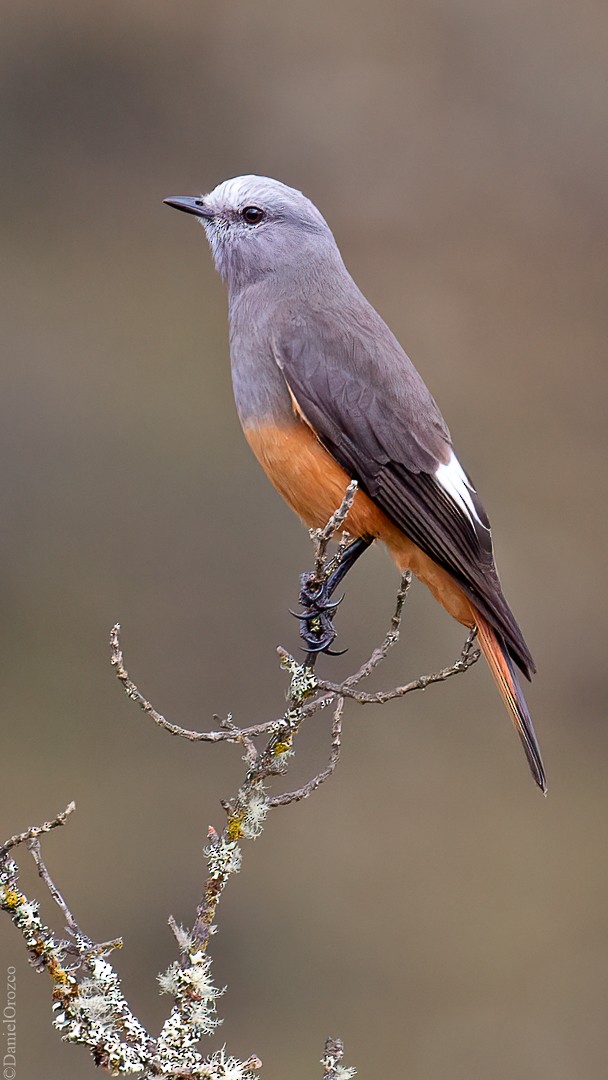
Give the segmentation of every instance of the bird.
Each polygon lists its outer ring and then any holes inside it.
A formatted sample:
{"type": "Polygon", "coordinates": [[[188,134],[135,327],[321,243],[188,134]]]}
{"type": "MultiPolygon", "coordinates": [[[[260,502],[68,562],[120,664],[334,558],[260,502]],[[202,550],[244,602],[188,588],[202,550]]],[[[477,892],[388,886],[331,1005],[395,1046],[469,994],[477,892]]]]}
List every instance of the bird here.
{"type": "Polygon", "coordinates": [[[344,263],[332,231],[317,207],[301,192],[273,178],[247,174],[223,181],[207,195],[168,197],[165,204],[194,216],[204,228],[216,268],[227,286],[232,381],[237,412],[249,446],[277,490],[309,528],[321,528],[342,501],[348,484],[356,479],[358,488],[346,525],[351,538],[343,573],[375,539],[383,542],[400,570],[411,570],[450,615],[467,628],[476,628],[480,647],[521,740],[533,778],[543,793],[548,789],[541,753],[516,668],[529,680],[536,669],[522,633],[506,601],[497,572],[490,523],[476,489],[455,453],[447,426],[427,386],[391,330],[356,285],[344,263]]]}

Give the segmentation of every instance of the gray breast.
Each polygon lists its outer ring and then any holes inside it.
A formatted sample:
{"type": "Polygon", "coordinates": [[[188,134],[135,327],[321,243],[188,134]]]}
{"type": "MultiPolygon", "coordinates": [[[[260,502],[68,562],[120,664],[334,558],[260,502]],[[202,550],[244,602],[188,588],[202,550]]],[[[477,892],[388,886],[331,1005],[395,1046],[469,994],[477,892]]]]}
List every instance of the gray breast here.
{"type": "Polygon", "coordinates": [[[273,354],[272,314],[254,287],[231,300],[229,309],[231,370],[235,400],[239,417],[243,426],[248,427],[269,423],[284,424],[295,422],[290,395],[283,376],[273,354]]]}

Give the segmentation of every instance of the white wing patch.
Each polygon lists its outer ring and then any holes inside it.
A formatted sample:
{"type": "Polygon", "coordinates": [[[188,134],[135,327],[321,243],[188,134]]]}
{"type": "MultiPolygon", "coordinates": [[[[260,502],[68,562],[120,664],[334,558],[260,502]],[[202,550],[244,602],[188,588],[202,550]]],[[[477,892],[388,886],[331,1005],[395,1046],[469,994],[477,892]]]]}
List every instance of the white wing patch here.
{"type": "Polygon", "coordinates": [[[482,522],[477,511],[471,495],[475,490],[468,480],[456,456],[452,450],[450,458],[447,464],[440,464],[436,470],[435,477],[444,490],[465,514],[474,527],[481,526],[487,533],[491,530],[482,522]]]}

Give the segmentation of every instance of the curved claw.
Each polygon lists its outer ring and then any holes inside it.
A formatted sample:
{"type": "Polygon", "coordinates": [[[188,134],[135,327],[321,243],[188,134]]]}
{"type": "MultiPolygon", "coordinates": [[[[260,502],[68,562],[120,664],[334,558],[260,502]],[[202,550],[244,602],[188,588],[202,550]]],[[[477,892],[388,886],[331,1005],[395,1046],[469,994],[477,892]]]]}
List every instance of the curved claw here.
{"type": "Polygon", "coordinates": [[[328,647],[324,650],[327,655],[337,657],[341,656],[347,653],[350,649],[346,648],[339,650],[333,650],[328,647]]]}
{"type": "Polygon", "coordinates": [[[334,601],[328,601],[324,603],[320,603],[317,605],[320,610],[324,611],[334,611],[341,604],[344,599],[346,594],[343,594],[338,600],[334,601]]]}
{"type": "Polygon", "coordinates": [[[315,654],[323,652],[328,650],[330,645],[333,638],[326,642],[323,641],[316,643],[307,642],[306,648],[301,647],[303,651],[315,654]]]}

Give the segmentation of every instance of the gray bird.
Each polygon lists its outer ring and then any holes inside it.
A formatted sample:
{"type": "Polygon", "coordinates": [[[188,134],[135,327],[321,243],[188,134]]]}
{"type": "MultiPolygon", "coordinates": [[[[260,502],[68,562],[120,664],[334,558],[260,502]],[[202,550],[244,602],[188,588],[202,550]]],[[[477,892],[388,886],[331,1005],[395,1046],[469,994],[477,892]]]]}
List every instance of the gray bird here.
{"type": "Polygon", "coordinates": [[[217,267],[228,288],[231,366],[236,405],[245,436],[274,486],[309,527],[321,527],[340,503],[351,478],[360,485],[346,528],[355,539],[347,551],[346,568],[375,539],[383,540],[400,570],[411,569],[455,620],[477,629],[480,646],[520,737],[536,784],[547,791],[541,753],[514,666],[529,678],[536,667],[503,594],[496,569],[489,520],[472,483],[453,450],[448,429],[432,396],[392,332],[359,290],[344,265],[333,234],[318,209],[302,193],[266,176],[247,175],[225,181],[206,196],[167,198],[166,204],[196,216],[203,226],[217,267]]]}

